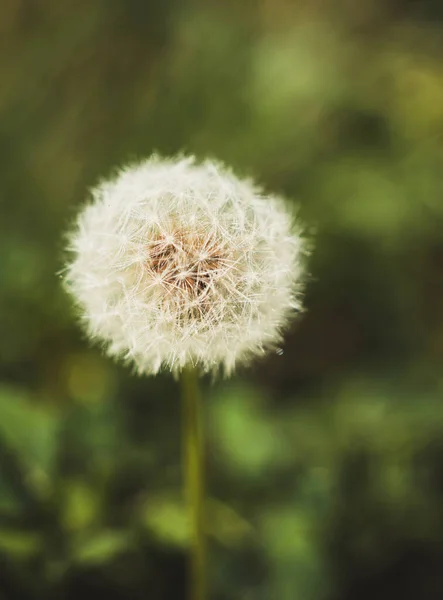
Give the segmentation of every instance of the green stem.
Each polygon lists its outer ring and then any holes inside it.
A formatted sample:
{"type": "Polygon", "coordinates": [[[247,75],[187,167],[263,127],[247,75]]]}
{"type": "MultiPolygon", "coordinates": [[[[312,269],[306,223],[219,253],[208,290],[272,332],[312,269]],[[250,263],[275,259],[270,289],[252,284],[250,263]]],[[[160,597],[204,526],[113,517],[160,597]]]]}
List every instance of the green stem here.
{"type": "Polygon", "coordinates": [[[198,371],[192,368],[184,369],[181,377],[182,385],[184,437],[185,455],[185,484],[191,524],[191,571],[189,600],[206,600],[206,567],[205,530],[204,499],[204,444],[201,408],[200,404],[201,400],[198,379],[198,371]]]}

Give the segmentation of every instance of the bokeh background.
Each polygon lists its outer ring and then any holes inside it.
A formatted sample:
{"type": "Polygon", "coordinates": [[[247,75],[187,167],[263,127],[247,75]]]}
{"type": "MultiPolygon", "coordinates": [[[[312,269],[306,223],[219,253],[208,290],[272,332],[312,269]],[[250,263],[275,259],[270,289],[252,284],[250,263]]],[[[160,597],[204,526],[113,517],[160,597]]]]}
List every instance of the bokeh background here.
{"type": "Polygon", "coordinates": [[[181,151],[225,160],[239,175],[252,176],[266,188],[295,201],[315,241],[306,296],[307,312],[287,334],[282,350],[228,381],[204,382],[207,452],[211,598],[215,600],[428,600],[443,598],[443,170],[443,9],[440,0],[66,0],[1,0],[0,15],[0,599],[185,599],[188,535],[182,490],[179,387],[167,374],[142,380],[104,357],[83,338],[56,273],[63,267],[63,235],[94,182],[120,163],[156,152],[168,155],[181,151]]]}

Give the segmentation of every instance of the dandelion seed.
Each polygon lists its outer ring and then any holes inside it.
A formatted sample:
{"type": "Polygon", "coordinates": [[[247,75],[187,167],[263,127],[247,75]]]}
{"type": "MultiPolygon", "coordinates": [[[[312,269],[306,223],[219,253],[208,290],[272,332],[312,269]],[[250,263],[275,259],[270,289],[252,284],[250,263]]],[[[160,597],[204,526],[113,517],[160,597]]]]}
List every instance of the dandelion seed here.
{"type": "Polygon", "coordinates": [[[223,369],[227,375],[238,365],[267,350],[276,348],[289,321],[301,307],[304,243],[298,228],[281,198],[265,196],[251,181],[238,179],[223,165],[209,161],[199,164],[192,158],[173,160],[152,157],[146,161],[123,168],[114,178],[99,184],[92,192],[92,201],[83,209],[70,236],[71,257],[65,273],[65,285],[77,302],[88,334],[105,345],[108,354],[132,363],[139,373],[153,374],[166,367],[176,373],[189,365],[197,366],[204,372],[223,369]]]}

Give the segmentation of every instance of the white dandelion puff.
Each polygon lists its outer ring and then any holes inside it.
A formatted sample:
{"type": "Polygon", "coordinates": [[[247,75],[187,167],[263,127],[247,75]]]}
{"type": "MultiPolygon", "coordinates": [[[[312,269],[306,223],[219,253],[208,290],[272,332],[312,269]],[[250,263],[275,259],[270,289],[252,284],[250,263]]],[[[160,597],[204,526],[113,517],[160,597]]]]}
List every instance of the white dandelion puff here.
{"type": "Polygon", "coordinates": [[[202,372],[215,371],[222,367],[227,375],[240,363],[277,346],[291,317],[300,310],[305,247],[303,238],[283,200],[265,195],[249,181],[238,179],[223,165],[209,161],[199,164],[193,158],[165,160],[154,156],[148,160],[125,167],[112,179],[101,182],[92,192],[92,200],[82,211],[70,236],[70,258],[65,273],[65,285],[78,304],[88,335],[104,344],[108,354],[133,364],[139,373],[153,374],[165,367],[177,373],[188,365],[198,366],[202,372]]]}

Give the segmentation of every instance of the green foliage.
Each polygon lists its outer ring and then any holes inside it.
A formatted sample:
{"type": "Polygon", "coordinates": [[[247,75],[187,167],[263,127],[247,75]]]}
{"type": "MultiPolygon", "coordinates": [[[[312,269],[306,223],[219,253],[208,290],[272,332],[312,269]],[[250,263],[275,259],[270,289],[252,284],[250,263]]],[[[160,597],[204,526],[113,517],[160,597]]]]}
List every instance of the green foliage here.
{"type": "Polygon", "coordinates": [[[120,554],[128,550],[131,545],[131,540],[127,533],[118,531],[107,530],[101,531],[89,536],[85,536],[77,541],[71,551],[72,559],[74,562],[84,565],[90,565],[105,564],[109,562],[120,554]]]}
{"type": "Polygon", "coordinates": [[[17,455],[34,474],[40,472],[48,474],[53,468],[54,453],[57,435],[57,418],[53,413],[34,403],[26,392],[21,392],[11,388],[2,388],[0,392],[0,432],[4,442],[10,446],[17,455]]]}
{"type": "Polygon", "coordinates": [[[222,455],[225,462],[232,471],[237,471],[239,475],[253,478],[259,476],[268,469],[276,466],[284,459],[287,452],[284,439],[281,435],[278,420],[271,417],[264,407],[264,401],[257,392],[246,387],[240,388],[227,389],[220,397],[213,400],[211,406],[211,421],[212,425],[211,438],[216,446],[216,451],[222,455]]]}

